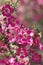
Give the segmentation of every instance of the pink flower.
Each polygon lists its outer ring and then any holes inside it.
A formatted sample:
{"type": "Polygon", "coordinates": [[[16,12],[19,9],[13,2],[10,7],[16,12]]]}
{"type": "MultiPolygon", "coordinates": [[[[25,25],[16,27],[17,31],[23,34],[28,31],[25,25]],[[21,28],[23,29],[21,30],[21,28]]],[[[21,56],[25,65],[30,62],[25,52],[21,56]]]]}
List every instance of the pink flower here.
{"type": "Polygon", "coordinates": [[[10,58],[9,59],[9,64],[12,65],[16,65],[17,64],[16,59],[17,58],[12,58],[14,57],[10,58]]]}
{"type": "Polygon", "coordinates": [[[39,34],[34,36],[34,41],[33,46],[35,47],[39,47],[40,43],[41,36],[39,34]]]}
{"type": "Polygon", "coordinates": [[[8,48],[6,44],[7,43],[5,43],[2,41],[0,41],[0,48],[4,48],[4,49],[8,50],[8,48]]]}
{"type": "Polygon", "coordinates": [[[33,43],[33,38],[32,37],[34,36],[34,32],[32,32],[32,30],[27,29],[29,28],[25,28],[21,26],[19,30],[18,30],[17,43],[20,44],[25,44],[26,43],[30,45],[30,47],[33,43]]]}
{"type": "Polygon", "coordinates": [[[35,38],[34,40],[33,47],[39,47],[40,41],[35,38]]]}
{"type": "Polygon", "coordinates": [[[12,15],[10,14],[14,12],[14,8],[11,7],[10,4],[6,4],[6,5],[2,7],[2,13],[3,15],[8,17],[8,16],[12,15]]]}
{"type": "Polygon", "coordinates": [[[17,51],[17,56],[20,56],[20,58],[24,58],[28,56],[28,51],[23,48],[19,48],[17,51]]]}
{"type": "Polygon", "coordinates": [[[10,25],[15,28],[16,24],[18,27],[19,21],[15,16],[11,16],[7,18],[8,20],[8,27],[10,25]]]}
{"type": "MultiPolygon", "coordinates": [[[[4,65],[18,65],[18,61],[17,63],[15,56],[14,58],[12,57],[8,57],[4,59],[0,62],[4,61],[2,62],[6,64],[4,65]]],[[[2,63],[1,62],[1,64],[2,64],[2,63]]]]}
{"type": "Polygon", "coordinates": [[[41,62],[42,58],[42,56],[40,54],[36,53],[35,52],[32,56],[32,60],[35,62],[39,62],[37,63],[41,62]]]}
{"type": "Polygon", "coordinates": [[[5,30],[5,35],[7,36],[10,43],[13,42],[17,41],[16,40],[16,36],[18,35],[18,32],[17,31],[20,26],[17,19],[14,17],[12,16],[8,18],[8,23],[5,30]]]}
{"type": "Polygon", "coordinates": [[[10,31],[6,31],[5,34],[8,38],[9,42],[12,43],[16,41],[16,37],[17,33],[14,29],[7,29],[10,31]]]}
{"type": "Polygon", "coordinates": [[[16,25],[14,24],[16,21],[16,17],[14,16],[10,16],[8,19],[8,24],[11,24],[12,26],[16,25]]]}

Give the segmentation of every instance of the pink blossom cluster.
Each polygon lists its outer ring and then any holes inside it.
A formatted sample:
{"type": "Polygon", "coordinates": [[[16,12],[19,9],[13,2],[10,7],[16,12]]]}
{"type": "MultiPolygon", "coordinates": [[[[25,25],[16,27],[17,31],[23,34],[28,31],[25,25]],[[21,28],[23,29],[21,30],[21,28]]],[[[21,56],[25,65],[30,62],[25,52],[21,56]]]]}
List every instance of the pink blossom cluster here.
{"type": "MultiPolygon", "coordinates": [[[[36,30],[25,27],[23,24],[20,23],[20,21],[17,19],[18,18],[13,15],[13,13],[15,11],[14,8],[10,4],[6,4],[5,6],[2,7],[2,14],[4,16],[3,23],[1,22],[1,27],[0,27],[0,35],[2,35],[4,37],[5,40],[2,42],[3,39],[0,40],[0,44],[1,44],[0,48],[2,46],[5,47],[7,49],[8,44],[14,44],[15,45],[14,50],[16,50],[16,52],[14,53],[14,57],[10,57],[11,56],[7,57],[2,60],[0,60],[0,65],[32,65],[32,63],[37,63],[37,65],[42,65],[42,55],[38,53],[37,49],[40,50],[41,52],[43,52],[43,43],[41,43],[40,39],[41,39],[41,33],[40,32],[38,32],[36,30]],[[2,45],[4,41],[5,42],[4,45],[2,45]],[[18,48],[15,48],[17,46],[18,48]],[[6,47],[5,45],[7,45],[6,47]],[[6,38],[6,39],[5,39],[6,38]],[[6,41],[6,42],[5,41],[6,41]]],[[[22,17],[21,17],[22,18],[22,17]]],[[[8,49],[9,49],[9,48],[8,49]]]]}

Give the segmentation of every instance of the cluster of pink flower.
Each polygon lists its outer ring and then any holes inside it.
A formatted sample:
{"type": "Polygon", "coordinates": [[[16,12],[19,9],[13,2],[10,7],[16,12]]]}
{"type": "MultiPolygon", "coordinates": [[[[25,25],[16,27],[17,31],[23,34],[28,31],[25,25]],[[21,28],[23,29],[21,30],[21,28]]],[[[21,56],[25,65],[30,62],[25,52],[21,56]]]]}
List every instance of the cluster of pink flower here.
{"type": "MultiPolygon", "coordinates": [[[[15,44],[13,45],[17,44],[18,48],[17,50],[16,48],[16,52],[14,56],[16,56],[14,58],[12,57],[9,58],[9,57],[2,60],[0,60],[0,65],[32,65],[32,63],[38,63],[36,64],[38,65],[38,64],[41,65],[42,61],[42,55],[37,52],[37,49],[41,49],[39,50],[43,51],[43,45],[40,41],[41,37],[40,33],[33,29],[26,28],[22,23],[21,25],[19,21],[15,16],[14,17],[12,13],[14,12],[14,8],[11,8],[13,7],[9,4],[8,4],[3,7],[2,8],[2,13],[4,17],[5,15],[5,18],[3,20],[4,24],[1,23],[0,33],[1,31],[0,35],[4,33],[5,37],[7,37],[9,45],[10,44],[15,44]]],[[[4,41],[5,41],[5,40],[4,39],[4,41]]],[[[6,45],[7,45],[7,44],[6,43],[6,45]]]]}

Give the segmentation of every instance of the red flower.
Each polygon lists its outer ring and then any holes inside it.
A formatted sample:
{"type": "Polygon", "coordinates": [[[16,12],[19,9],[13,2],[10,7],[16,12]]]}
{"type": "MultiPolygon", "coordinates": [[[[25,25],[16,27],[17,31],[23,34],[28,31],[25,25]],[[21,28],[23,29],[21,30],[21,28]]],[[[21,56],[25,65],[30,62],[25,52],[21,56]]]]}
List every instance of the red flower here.
{"type": "Polygon", "coordinates": [[[37,63],[41,62],[42,58],[42,56],[40,54],[36,53],[35,52],[32,56],[32,60],[35,62],[39,62],[37,63]]]}
{"type": "Polygon", "coordinates": [[[12,15],[10,14],[14,12],[14,8],[12,8],[9,4],[6,4],[2,9],[2,13],[3,15],[8,17],[8,16],[12,15]]]}
{"type": "Polygon", "coordinates": [[[17,52],[17,55],[21,57],[19,58],[24,58],[28,56],[28,51],[23,48],[19,48],[17,52]]]}

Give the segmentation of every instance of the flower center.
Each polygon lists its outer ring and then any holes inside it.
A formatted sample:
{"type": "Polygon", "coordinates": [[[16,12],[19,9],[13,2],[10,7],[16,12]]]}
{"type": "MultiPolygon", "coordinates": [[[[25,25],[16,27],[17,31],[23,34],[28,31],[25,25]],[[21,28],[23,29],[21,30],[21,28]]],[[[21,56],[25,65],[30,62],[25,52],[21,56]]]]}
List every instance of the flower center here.
{"type": "Polygon", "coordinates": [[[37,60],[40,58],[37,56],[34,58],[37,60]]]}
{"type": "Polygon", "coordinates": [[[21,55],[25,54],[23,53],[25,52],[21,51],[21,55]]]}
{"type": "Polygon", "coordinates": [[[27,36],[28,35],[24,34],[24,38],[27,38],[27,36]]]}
{"type": "Polygon", "coordinates": [[[9,13],[10,12],[8,8],[5,9],[6,14],[8,12],[9,13]]]}

